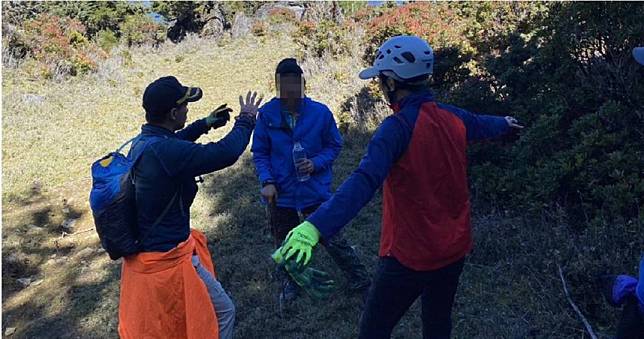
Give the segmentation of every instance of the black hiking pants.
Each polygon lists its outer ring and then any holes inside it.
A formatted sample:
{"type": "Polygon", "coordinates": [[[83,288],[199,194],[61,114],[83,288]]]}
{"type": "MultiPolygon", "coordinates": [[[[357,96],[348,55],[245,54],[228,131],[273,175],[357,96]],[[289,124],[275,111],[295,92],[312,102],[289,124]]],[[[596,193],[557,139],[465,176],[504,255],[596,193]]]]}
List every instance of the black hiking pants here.
{"type": "Polygon", "coordinates": [[[423,339],[450,338],[452,326],[451,317],[453,302],[464,263],[463,259],[440,269],[429,271],[414,271],[402,265],[394,257],[381,257],[376,275],[369,291],[365,308],[360,321],[360,339],[369,339],[390,338],[392,330],[416,299],[421,295],[422,305],[423,339]]]}

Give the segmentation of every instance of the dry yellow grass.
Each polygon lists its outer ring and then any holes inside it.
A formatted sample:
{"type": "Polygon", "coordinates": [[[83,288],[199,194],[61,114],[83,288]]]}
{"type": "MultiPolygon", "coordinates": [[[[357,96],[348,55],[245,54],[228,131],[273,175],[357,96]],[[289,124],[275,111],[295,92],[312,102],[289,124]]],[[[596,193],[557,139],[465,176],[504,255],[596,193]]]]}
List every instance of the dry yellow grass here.
{"type": "MultiPolygon", "coordinates": [[[[250,37],[244,40],[235,40],[222,47],[214,41],[191,38],[179,45],[167,44],[156,50],[145,48],[131,50],[131,66],[124,65],[120,56],[109,60],[97,74],[57,82],[27,79],[21,69],[4,69],[3,93],[3,254],[16,261],[18,276],[3,275],[3,310],[10,313],[25,306],[43,309],[40,316],[48,316],[68,312],[70,286],[100,282],[112,265],[104,254],[78,257],[83,247],[97,248],[97,238],[93,231],[62,238],[60,225],[68,218],[77,219],[72,229],[77,232],[91,229],[93,225],[87,197],[91,186],[90,165],[97,158],[114,149],[127,139],[137,134],[144,121],[141,99],[142,91],[148,83],[161,76],[175,75],[185,84],[203,87],[204,99],[190,106],[189,120],[203,118],[211,109],[224,102],[238,108],[238,96],[249,89],[271,96],[270,83],[276,62],[295,53],[288,39],[281,41],[263,41],[250,37]],[[15,279],[29,276],[45,278],[44,283],[23,289],[15,283],[15,279]],[[38,239],[33,243],[26,238],[38,239]],[[49,257],[58,252],[57,258],[49,257]]],[[[198,199],[193,210],[196,222],[202,223],[207,214],[204,199],[198,199]]],[[[35,320],[24,314],[8,325],[18,328],[18,334],[35,320]]],[[[205,136],[199,141],[206,142],[216,140],[225,133],[226,129],[205,136]]],[[[117,281],[112,281],[110,290],[114,293],[105,298],[114,300],[117,296],[117,281]]]]}
{"type": "MultiPolygon", "coordinates": [[[[144,119],[140,101],[145,85],[162,75],[176,75],[183,83],[204,88],[204,99],[190,106],[189,120],[199,119],[223,102],[237,108],[238,95],[252,89],[271,97],[274,67],[281,58],[298,54],[288,35],[269,37],[216,42],[192,37],[177,45],[167,44],[158,49],[144,48],[119,51],[100,66],[98,73],[61,82],[29,80],[21,69],[3,69],[2,99],[3,159],[2,223],[3,271],[3,328],[16,327],[15,338],[116,338],[120,262],[112,262],[99,248],[88,203],[91,163],[137,133],[144,119]],[[22,288],[18,278],[29,278],[43,282],[22,288]],[[77,220],[69,231],[60,226],[70,220],[77,220]],[[63,231],[75,233],[62,237],[63,231]]],[[[192,225],[206,232],[221,281],[237,305],[236,337],[243,338],[356,338],[360,301],[340,291],[327,301],[314,303],[307,297],[299,298],[281,318],[275,300],[277,284],[271,280],[272,263],[268,257],[274,245],[264,229],[266,222],[250,157],[247,151],[235,166],[207,176],[191,209],[192,225]]],[[[476,215],[473,221],[477,247],[467,263],[459,287],[454,314],[455,338],[537,337],[561,338],[560,330],[578,333],[579,325],[560,294],[558,281],[554,281],[540,259],[543,243],[549,248],[577,246],[577,237],[569,237],[564,223],[554,225],[495,215],[476,215]]],[[[342,105],[359,93],[365,84],[355,77],[361,66],[359,45],[353,44],[353,55],[304,61],[302,66],[307,74],[309,96],[325,103],[339,116],[342,105]]],[[[380,220],[380,194],[345,229],[345,236],[355,245],[371,272],[376,262],[380,220]]],[[[335,165],[335,185],[341,182],[358,163],[370,133],[352,128],[344,134],[345,146],[335,165]]],[[[420,337],[419,306],[417,302],[396,327],[393,338],[420,337]]],[[[316,251],[315,262],[343,282],[341,274],[329,261],[325,251],[316,251]]],[[[230,127],[202,136],[201,142],[215,141],[230,127]]],[[[608,330],[610,324],[597,324],[608,330]]]]}
{"type": "MultiPolygon", "coordinates": [[[[114,52],[114,56],[102,64],[96,74],[55,82],[28,78],[22,69],[4,69],[3,94],[3,251],[5,266],[3,278],[5,326],[18,328],[15,336],[43,336],[42,319],[67,319],[52,333],[58,336],[111,336],[115,335],[118,294],[118,262],[112,262],[100,251],[87,198],[91,186],[90,167],[92,162],[138,133],[140,125],[144,123],[141,96],[146,85],[160,76],[175,75],[183,84],[202,87],[205,94],[203,100],[190,105],[189,121],[202,118],[213,108],[224,102],[238,109],[238,96],[249,90],[257,90],[268,98],[274,96],[273,77],[275,65],[283,58],[296,55],[295,47],[286,35],[262,38],[250,37],[244,39],[219,42],[192,37],[177,45],[168,43],[157,49],[146,47],[114,52]],[[43,279],[43,283],[22,288],[17,278],[43,279]],[[77,220],[70,231],[60,227],[67,220],[77,220]],[[63,231],[76,234],[62,237],[63,231]]],[[[192,208],[192,223],[202,229],[225,237],[228,229],[216,230],[239,221],[232,215],[235,209],[261,209],[253,199],[256,186],[247,152],[238,164],[218,174],[221,179],[232,173],[246,173],[243,190],[252,192],[236,199],[234,207],[219,203],[228,199],[227,194],[209,189],[198,195],[192,208]]],[[[308,74],[309,92],[313,98],[327,103],[336,112],[344,100],[357,91],[361,83],[350,77],[360,66],[356,58],[303,64],[308,74]]],[[[201,138],[200,142],[214,141],[224,135],[229,126],[201,138]]],[[[250,294],[266,289],[267,284],[256,281],[250,294]]]]}

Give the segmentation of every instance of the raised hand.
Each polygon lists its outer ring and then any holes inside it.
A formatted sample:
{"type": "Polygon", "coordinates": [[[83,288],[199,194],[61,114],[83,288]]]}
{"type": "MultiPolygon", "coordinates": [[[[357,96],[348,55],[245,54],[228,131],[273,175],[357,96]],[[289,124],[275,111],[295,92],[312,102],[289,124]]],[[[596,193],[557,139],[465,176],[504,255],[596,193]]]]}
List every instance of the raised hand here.
{"type": "Polygon", "coordinates": [[[245,102],[243,98],[240,94],[239,100],[240,104],[240,116],[244,115],[248,115],[254,118],[256,117],[259,108],[263,99],[263,96],[261,96],[256,100],[257,96],[257,92],[251,92],[249,91],[246,96],[245,102]]]}

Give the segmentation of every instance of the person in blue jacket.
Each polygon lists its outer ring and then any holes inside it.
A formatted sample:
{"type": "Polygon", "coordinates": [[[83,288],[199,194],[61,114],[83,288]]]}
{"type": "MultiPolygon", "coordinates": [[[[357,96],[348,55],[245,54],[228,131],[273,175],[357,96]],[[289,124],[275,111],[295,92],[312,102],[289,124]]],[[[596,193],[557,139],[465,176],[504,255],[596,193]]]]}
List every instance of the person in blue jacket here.
{"type": "MultiPolygon", "coordinates": [[[[279,63],[276,70],[276,80],[277,96],[260,108],[257,124],[253,138],[252,151],[257,174],[262,187],[261,194],[268,207],[272,232],[277,245],[281,244],[288,232],[329,198],[332,179],[332,164],[341,151],[342,141],[332,113],[325,105],[304,96],[304,80],[302,76],[302,70],[294,58],[286,58],[279,63]],[[303,147],[306,157],[296,164],[293,157],[293,149],[297,143],[303,147]]],[[[366,290],[369,284],[369,279],[365,268],[351,245],[339,235],[323,243],[337,265],[349,276],[349,290],[358,291],[366,290]]],[[[278,270],[282,278],[281,300],[292,300],[297,294],[298,288],[282,270],[278,270]]]]}
{"type": "Polygon", "coordinates": [[[388,40],[378,49],[373,66],[362,71],[359,76],[363,79],[378,78],[381,91],[394,112],[383,121],[369,142],[366,153],[358,167],[330,198],[303,222],[291,231],[282,247],[276,251],[286,260],[293,260],[305,264],[310,260],[313,247],[321,240],[332,239],[371,199],[379,188],[383,186],[383,207],[378,269],[372,283],[360,321],[359,339],[390,338],[392,330],[416,299],[421,298],[423,338],[448,338],[451,334],[451,316],[453,303],[466,256],[471,250],[473,243],[470,220],[470,206],[467,176],[467,142],[498,137],[516,128],[522,128],[513,117],[478,115],[457,107],[436,102],[430,92],[428,82],[433,69],[434,55],[430,45],[421,38],[413,36],[397,36],[388,40]]]}

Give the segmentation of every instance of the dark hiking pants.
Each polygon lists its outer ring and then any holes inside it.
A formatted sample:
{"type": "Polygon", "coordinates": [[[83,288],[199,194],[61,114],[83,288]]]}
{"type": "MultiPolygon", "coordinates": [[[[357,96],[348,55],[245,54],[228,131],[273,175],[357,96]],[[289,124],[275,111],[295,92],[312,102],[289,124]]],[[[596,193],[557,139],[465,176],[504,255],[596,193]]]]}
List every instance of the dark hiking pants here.
{"type": "Polygon", "coordinates": [[[414,271],[402,265],[394,257],[382,257],[375,277],[368,294],[366,305],[360,321],[360,331],[359,338],[364,339],[390,338],[392,330],[416,299],[420,296],[422,303],[423,338],[450,338],[452,326],[451,317],[453,302],[464,263],[463,259],[440,269],[429,271],[414,271]]]}

